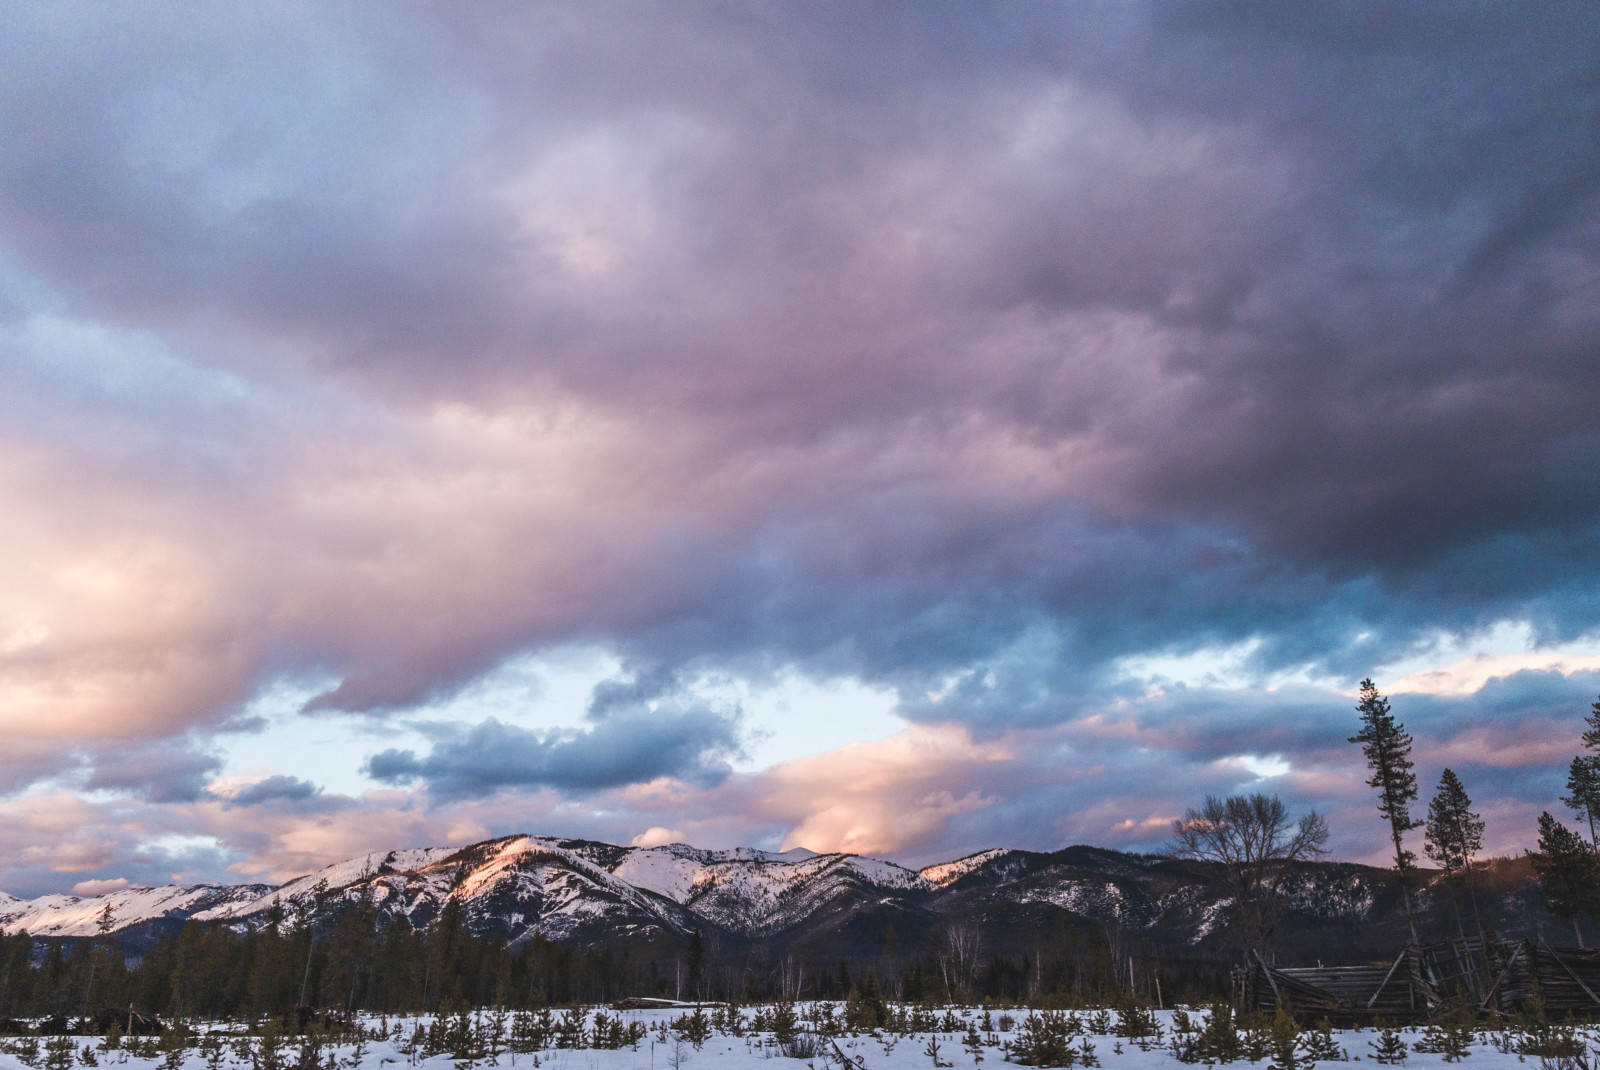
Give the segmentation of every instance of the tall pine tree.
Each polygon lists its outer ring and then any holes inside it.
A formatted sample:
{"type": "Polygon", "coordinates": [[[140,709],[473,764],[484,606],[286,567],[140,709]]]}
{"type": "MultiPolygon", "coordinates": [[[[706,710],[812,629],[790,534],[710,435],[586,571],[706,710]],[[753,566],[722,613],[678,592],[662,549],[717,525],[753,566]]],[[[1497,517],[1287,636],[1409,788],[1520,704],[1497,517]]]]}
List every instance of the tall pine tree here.
{"type": "Polygon", "coordinates": [[[1396,868],[1413,943],[1420,943],[1415,926],[1409,891],[1415,877],[1416,861],[1415,854],[1404,847],[1403,834],[1420,826],[1422,822],[1411,817],[1409,806],[1418,800],[1418,787],[1410,755],[1413,739],[1393,717],[1388,700],[1379,694],[1373,681],[1369,678],[1361,681],[1359,710],[1362,728],[1349,742],[1362,744],[1362,750],[1372,774],[1366,784],[1379,790],[1378,812],[1390,825],[1396,868]]]}
{"type": "Polygon", "coordinates": [[[1567,787],[1568,794],[1561,801],[1574,811],[1582,822],[1588,823],[1591,846],[1600,851],[1600,701],[1595,701],[1585,719],[1588,727],[1582,734],[1582,744],[1592,754],[1575,756],[1569,768],[1567,787]]]}
{"type": "MultiPolygon", "coordinates": [[[[1482,925],[1471,877],[1472,856],[1481,849],[1485,822],[1471,808],[1472,802],[1457,774],[1447,767],[1443,772],[1437,792],[1430,802],[1426,819],[1425,854],[1440,865],[1448,882],[1462,882],[1467,885],[1477,927],[1482,934],[1482,925]]],[[[1459,908],[1457,904],[1458,933],[1464,936],[1459,908]]]]}
{"type": "Polygon", "coordinates": [[[1596,884],[1600,877],[1600,857],[1592,846],[1545,811],[1539,818],[1538,851],[1530,855],[1551,915],[1559,919],[1570,919],[1580,948],[1584,946],[1578,920],[1580,916],[1593,913],[1596,905],[1596,884]]]}
{"type": "Polygon", "coordinates": [[[1587,823],[1590,834],[1591,846],[1600,847],[1600,836],[1596,833],[1600,825],[1600,758],[1592,756],[1575,756],[1570,764],[1567,785],[1568,794],[1562,798],[1562,802],[1573,810],[1581,821],[1587,823]]]}

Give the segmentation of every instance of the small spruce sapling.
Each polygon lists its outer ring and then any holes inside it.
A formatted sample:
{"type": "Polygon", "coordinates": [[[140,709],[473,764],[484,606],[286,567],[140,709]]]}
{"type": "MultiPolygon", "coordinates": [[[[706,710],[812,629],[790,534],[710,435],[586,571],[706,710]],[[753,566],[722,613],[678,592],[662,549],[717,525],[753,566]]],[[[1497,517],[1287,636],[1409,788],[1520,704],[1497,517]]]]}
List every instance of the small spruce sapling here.
{"type": "Polygon", "coordinates": [[[1315,1027],[1303,1035],[1301,1041],[1301,1054],[1308,1063],[1340,1061],[1348,1061],[1348,1054],[1338,1043],[1334,1036],[1331,1022],[1325,1017],[1316,1023],[1315,1027]]]}
{"type": "Polygon", "coordinates": [[[1463,1003],[1457,1003],[1444,1014],[1426,1027],[1421,1038],[1413,1045],[1415,1051],[1440,1054],[1446,1062],[1456,1062],[1471,1055],[1471,1047],[1476,1039],[1476,1019],[1471,1008],[1463,1003]]]}
{"type": "Polygon", "coordinates": [[[75,1042],[66,1036],[56,1036],[49,1038],[44,1047],[45,1055],[43,1064],[46,1070],[71,1070],[76,1054],[75,1042]]]}
{"type": "Polygon", "coordinates": [[[963,1048],[973,1057],[974,1063],[981,1063],[983,1059],[983,1040],[978,1031],[976,1023],[969,1023],[968,1029],[963,1038],[963,1048]]]}
{"type": "Polygon", "coordinates": [[[1268,1026],[1270,1063],[1269,1070],[1300,1070],[1303,1064],[1299,1050],[1300,1031],[1297,1023],[1286,1007],[1280,1002],[1268,1026]]]}
{"type": "Polygon", "coordinates": [[[1404,1064],[1410,1050],[1398,1029],[1389,1024],[1380,1022],[1378,1028],[1378,1040],[1369,1042],[1373,1060],[1381,1064],[1394,1065],[1404,1064]]]}

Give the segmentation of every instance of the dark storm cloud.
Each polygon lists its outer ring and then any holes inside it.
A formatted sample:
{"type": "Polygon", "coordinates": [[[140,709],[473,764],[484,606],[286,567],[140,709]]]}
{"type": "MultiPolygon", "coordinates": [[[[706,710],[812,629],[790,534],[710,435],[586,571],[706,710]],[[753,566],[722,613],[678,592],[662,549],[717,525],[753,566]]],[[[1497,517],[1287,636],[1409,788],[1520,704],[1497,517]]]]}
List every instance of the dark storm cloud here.
{"type": "MultiPolygon", "coordinates": [[[[129,621],[128,634],[19,624],[0,668],[31,696],[40,682],[92,680],[80,731],[157,736],[226,720],[264,679],[301,673],[340,680],[310,707],[389,712],[460,689],[507,657],[562,643],[597,643],[625,657],[625,674],[595,691],[584,733],[542,736],[489,720],[422,755],[397,749],[373,758],[375,776],[427,782],[441,799],[539,783],[577,792],[663,775],[714,776],[737,737],[727,720],[685,706],[684,682],[700,670],[764,677],[789,668],[894,687],[913,721],[961,720],[982,737],[1133,703],[1203,767],[1253,739],[1308,758],[1335,746],[1346,716],[1322,692],[1186,692],[1147,700],[1126,659],[1249,647],[1240,671],[1257,680],[1287,668],[1352,682],[1435,641],[1519,619],[1545,642],[1593,633],[1600,615],[1600,26],[1593,5],[1281,6],[1223,3],[974,8],[920,3],[792,8],[521,5],[225,8],[12,6],[0,21],[0,362],[19,388],[0,403],[3,501],[32,528],[13,560],[63,559],[39,619],[129,621]],[[81,592],[136,589],[106,609],[81,592]]],[[[1545,726],[1559,682],[1514,678],[1471,699],[1417,700],[1418,723],[1545,726]]],[[[97,785],[197,797],[201,764],[154,790],[132,760],[107,759],[97,785]]],[[[0,773],[20,783],[60,768],[43,745],[0,773]]]]}
{"type": "Polygon", "coordinates": [[[593,728],[575,733],[531,731],[490,719],[470,728],[457,738],[438,742],[423,757],[410,750],[389,749],[370,757],[365,771],[376,780],[400,784],[423,781],[434,798],[447,800],[486,795],[503,788],[552,787],[563,791],[583,793],[671,776],[711,784],[728,775],[727,756],[739,753],[739,740],[735,721],[705,709],[628,715],[614,714],[593,728]]]}
{"type": "MultiPolygon", "coordinates": [[[[312,333],[335,363],[430,396],[521,388],[548,376],[608,402],[667,406],[725,429],[728,446],[979,411],[1049,442],[1094,432],[1126,456],[1089,493],[1149,512],[1213,517],[1319,566],[1396,577],[1507,532],[1558,555],[1591,532],[1600,500],[1600,420],[1579,386],[1594,381],[1597,328],[1589,287],[1596,226],[1596,26],[1584,8],[1286,12],[1222,4],[1118,10],[1040,9],[993,19],[958,8],[898,7],[881,14],[640,10],[626,17],[499,7],[436,21],[427,8],[384,26],[351,9],[252,16],[246,26],[123,15],[131,32],[96,34],[84,59],[108,63],[103,83],[15,64],[9,172],[13,239],[69,282],[90,272],[137,316],[153,306],[212,306],[264,329],[312,333]],[[509,206],[487,189],[584,134],[618,139],[667,240],[592,307],[561,285],[546,235],[518,238],[509,206]],[[995,339],[1007,317],[1060,318],[1091,313],[1145,317],[1184,331],[1158,355],[1164,374],[1193,377],[1167,412],[1124,412],[1067,338],[995,339]],[[932,239],[914,259],[881,262],[874,209],[932,239]],[[708,298],[723,287],[738,311],[726,316],[708,298]],[[863,266],[886,273],[861,293],[863,266]],[[283,63],[239,63],[261,52],[283,63]]],[[[42,8],[12,39],[46,45],[68,33],[42,8]]]]}

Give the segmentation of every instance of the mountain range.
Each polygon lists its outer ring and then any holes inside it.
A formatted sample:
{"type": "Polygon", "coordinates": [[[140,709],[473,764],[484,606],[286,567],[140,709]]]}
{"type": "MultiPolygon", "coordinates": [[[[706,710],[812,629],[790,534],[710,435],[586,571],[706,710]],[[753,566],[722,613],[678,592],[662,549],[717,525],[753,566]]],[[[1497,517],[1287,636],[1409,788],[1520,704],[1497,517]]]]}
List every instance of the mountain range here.
{"type": "MultiPolygon", "coordinates": [[[[697,931],[715,953],[804,951],[827,956],[876,956],[890,937],[908,954],[933,946],[955,927],[977,934],[986,953],[1021,954],[1072,931],[1137,942],[1157,954],[1217,961],[1237,957],[1225,924],[1231,902],[1215,868],[1203,863],[1082,846],[1051,852],[993,849],[918,870],[857,854],[704,849],[680,845],[627,847],[586,840],[518,835],[456,848],[425,848],[366,853],[277,886],[264,884],[131,887],[94,896],[48,895],[27,901],[0,893],[0,929],[54,939],[96,936],[110,905],[110,928],[130,950],[185,922],[209,922],[242,932],[280,919],[321,925],[357,901],[369,902],[382,920],[404,916],[413,927],[425,928],[454,900],[471,931],[515,943],[537,938],[588,946],[628,944],[659,949],[680,947],[697,931]]],[[[1313,862],[1296,869],[1279,938],[1289,957],[1331,962],[1368,960],[1404,943],[1405,923],[1398,886],[1388,870],[1344,862],[1313,862]]],[[[1531,931],[1544,920],[1526,860],[1501,859],[1478,875],[1478,898],[1487,923],[1505,932],[1531,931]]],[[[1431,880],[1415,895],[1425,939],[1454,931],[1458,899],[1441,881],[1431,880]]]]}

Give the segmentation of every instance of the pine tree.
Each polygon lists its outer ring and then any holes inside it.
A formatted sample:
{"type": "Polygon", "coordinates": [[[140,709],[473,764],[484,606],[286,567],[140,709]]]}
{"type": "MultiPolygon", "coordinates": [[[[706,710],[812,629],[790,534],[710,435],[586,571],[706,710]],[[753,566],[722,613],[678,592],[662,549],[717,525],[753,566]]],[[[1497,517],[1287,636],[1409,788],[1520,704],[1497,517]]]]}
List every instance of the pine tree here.
{"type": "Polygon", "coordinates": [[[88,951],[89,969],[84,1000],[84,1015],[92,1014],[92,994],[96,969],[102,953],[109,955],[113,949],[110,937],[115,927],[114,908],[111,901],[107,900],[97,919],[97,937],[90,943],[88,951]]]}
{"type": "MultiPolygon", "coordinates": [[[[1471,894],[1475,920],[1481,933],[1482,925],[1471,881],[1471,857],[1481,848],[1485,823],[1471,808],[1471,800],[1457,775],[1447,767],[1443,772],[1437,792],[1429,805],[1426,827],[1425,851],[1429,858],[1440,864],[1448,881],[1464,880],[1471,894]]],[[[1459,907],[1457,907],[1458,932],[1461,928],[1459,907]]]]}
{"type": "Polygon", "coordinates": [[[1587,756],[1575,757],[1570,767],[1567,785],[1568,794],[1561,801],[1576,812],[1580,819],[1589,825],[1591,846],[1600,851],[1600,700],[1596,700],[1585,720],[1589,727],[1581,735],[1583,746],[1592,753],[1587,756]]]}
{"type": "Polygon", "coordinates": [[[1389,822],[1405,909],[1413,943],[1420,943],[1415,926],[1409,891],[1416,867],[1415,854],[1404,847],[1403,834],[1420,826],[1422,822],[1411,817],[1409,805],[1418,799],[1417,781],[1410,758],[1412,738],[1393,717],[1388,700],[1379,694],[1372,679],[1361,681],[1358,707],[1363,728],[1348,741],[1362,744],[1363,753],[1372,773],[1366,784],[1379,790],[1378,811],[1389,822]]]}
{"type": "Polygon", "coordinates": [[[1600,699],[1591,705],[1591,712],[1584,718],[1590,727],[1582,734],[1582,741],[1585,748],[1600,754],[1600,699]]]}
{"type": "MultiPolygon", "coordinates": [[[[1588,823],[1592,846],[1600,847],[1600,834],[1596,834],[1600,826],[1600,757],[1590,756],[1575,756],[1570,764],[1567,785],[1568,795],[1562,798],[1562,802],[1574,811],[1580,820],[1588,823]]],[[[1591,734],[1586,732],[1585,739],[1591,734]]]]}
{"type": "Polygon", "coordinates": [[[1539,818],[1538,851],[1531,854],[1531,860],[1545,896],[1548,910],[1557,919],[1571,919],[1579,947],[1583,946],[1578,916],[1593,913],[1596,903],[1596,883],[1600,876],[1600,857],[1590,845],[1545,811],[1539,818]]]}

